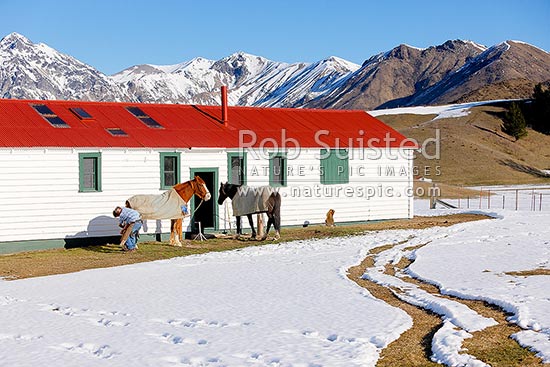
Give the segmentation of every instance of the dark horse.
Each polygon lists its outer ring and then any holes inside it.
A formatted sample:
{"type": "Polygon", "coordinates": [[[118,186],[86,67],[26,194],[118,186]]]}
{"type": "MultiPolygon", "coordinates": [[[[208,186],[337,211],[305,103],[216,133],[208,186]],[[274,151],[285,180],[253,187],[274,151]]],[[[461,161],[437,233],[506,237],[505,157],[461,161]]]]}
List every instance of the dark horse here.
{"type": "Polygon", "coordinates": [[[256,239],[256,232],[254,227],[252,215],[265,212],[268,217],[268,221],[266,230],[262,240],[266,239],[272,224],[276,232],[275,239],[280,238],[280,215],[281,197],[279,193],[270,187],[250,187],[226,183],[221,183],[219,193],[218,204],[222,205],[226,198],[232,199],[233,213],[236,217],[237,229],[237,234],[241,234],[241,216],[236,214],[241,213],[247,216],[252,232],[251,237],[256,239]],[[243,211],[243,205],[240,205],[245,201],[254,202],[253,209],[243,211]]]}

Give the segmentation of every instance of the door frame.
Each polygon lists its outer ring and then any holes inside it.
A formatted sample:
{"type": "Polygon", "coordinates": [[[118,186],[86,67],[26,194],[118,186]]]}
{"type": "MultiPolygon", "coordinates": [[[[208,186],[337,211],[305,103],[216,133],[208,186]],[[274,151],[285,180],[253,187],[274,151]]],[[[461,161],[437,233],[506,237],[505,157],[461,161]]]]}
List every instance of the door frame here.
{"type": "MultiPolygon", "coordinates": [[[[210,192],[211,196],[210,200],[214,200],[214,229],[216,232],[219,228],[219,206],[217,203],[217,199],[218,193],[217,191],[219,183],[219,167],[190,167],[190,179],[194,179],[196,172],[206,172],[214,174],[214,187],[213,192],[210,192]]],[[[194,204],[195,200],[191,200],[191,212],[194,212],[195,208],[194,204]]],[[[191,226],[194,224],[190,222],[191,226]]]]}

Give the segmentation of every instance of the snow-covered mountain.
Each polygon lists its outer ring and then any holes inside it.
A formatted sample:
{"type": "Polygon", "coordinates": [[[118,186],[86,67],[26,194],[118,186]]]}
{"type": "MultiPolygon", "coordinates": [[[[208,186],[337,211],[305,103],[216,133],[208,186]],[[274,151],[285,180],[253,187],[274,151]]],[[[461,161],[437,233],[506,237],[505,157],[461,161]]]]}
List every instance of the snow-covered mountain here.
{"type": "Polygon", "coordinates": [[[461,102],[492,99],[526,98],[531,95],[534,84],[550,80],[550,53],[533,46],[517,41],[508,41],[488,48],[471,41],[456,40],[422,49],[404,45],[368,58],[361,66],[333,56],[314,63],[288,63],[272,61],[262,57],[239,52],[217,61],[199,58],[173,65],[135,65],[110,77],[70,56],[61,53],[44,44],[35,44],[20,34],[13,33],[0,40],[0,98],[37,99],[59,99],[133,101],[156,103],[172,103],[216,105],[220,103],[219,90],[223,84],[229,87],[229,104],[234,105],[285,107],[363,109],[461,102]]]}
{"type": "Polygon", "coordinates": [[[99,101],[108,100],[133,100],[133,96],[125,94],[113,79],[70,56],[63,54],[44,44],[35,44],[23,36],[17,33],[12,33],[0,40],[0,97],[5,98],[30,99],[62,99],[95,100],[99,101]]]}
{"type": "Polygon", "coordinates": [[[175,103],[215,105],[220,103],[219,90],[223,84],[229,87],[229,103],[233,105],[277,106],[295,106],[332,90],[360,66],[336,57],[331,57],[313,64],[275,62],[262,57],[239,52],[217,61],[198,58],[175,65],[136,65],[109,77],[70,56],[60,53],[44,44],[35,44],[20,34],[13,33],[0,40],[0,98],[36,99],[121,100],[162,103],[175,103]]]}
{"type": "Polygon", "coordinates": [[[114,75],[113,80],[123,87],[126,92],[145,102],[159,102],[205,104],[219,104],[219,88],[226,84],[229,88],[229,103],[235,105],[276,106],[294,106],[333,89],[346,77],[359,68],[359,65],[334,57],[313,64],[299,63],[291,64],[272,61],[262,57],[239,52],[217,61],[197,58],[185,63],[165,66],[151,65],[142,65],[134,66],[114,75]]]}

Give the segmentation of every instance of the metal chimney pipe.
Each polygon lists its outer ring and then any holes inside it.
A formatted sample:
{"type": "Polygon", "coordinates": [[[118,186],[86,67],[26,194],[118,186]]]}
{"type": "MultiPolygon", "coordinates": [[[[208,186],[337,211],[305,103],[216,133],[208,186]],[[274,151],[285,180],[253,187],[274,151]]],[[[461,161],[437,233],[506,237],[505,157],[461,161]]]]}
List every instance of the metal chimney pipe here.
{"type": "Polygon", "coordinates": [[[222,121],[225,127],[226,126],[228,125],[228,112],[227,93],[227,86],[222,86],[221,89],[221,99],[222,117],[222,121]]]}

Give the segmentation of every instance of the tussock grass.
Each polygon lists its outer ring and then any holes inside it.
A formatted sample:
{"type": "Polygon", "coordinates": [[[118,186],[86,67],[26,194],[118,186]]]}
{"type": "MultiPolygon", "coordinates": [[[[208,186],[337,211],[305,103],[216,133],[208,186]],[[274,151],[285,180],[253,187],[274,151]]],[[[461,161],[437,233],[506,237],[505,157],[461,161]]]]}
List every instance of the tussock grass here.
{"type": "Polygon", "coordinates": [[[525,277],[529,276],[546,275],[550,275],[550,269],[540,268],[535,269],[522,271],[519,271],[505,272],[506,275],[516,276],[520,276],[525,277]]]}
{"type": "MultiPolygon", "coordinates": [[[[549,183],[550,179],[536,174],[541,169],[550,169],[550,136],[528,129],[528,136],[516,142],[501,131],[502,115],[507,110],[503,107],[486,105],[472,108],[467,116],[433,120],[434,115],[414,115],[410,114],[378,116],[377,118],[388,124],[409,138],[414,138],[422,144],[426,139],[435,137],[436,128],[440,131],[441,144],[440,159],[427,160],[422,154],[417,154],[414,162],[419,175],[444,183],[456,185],[481,185],[514,184],[549,183]],[[440,167],[440,175],[437,174],[436,166],[440,167]]],[[[435,145],[431,144],[427,146],[427,153],[433,154],[435,145]]]]}

